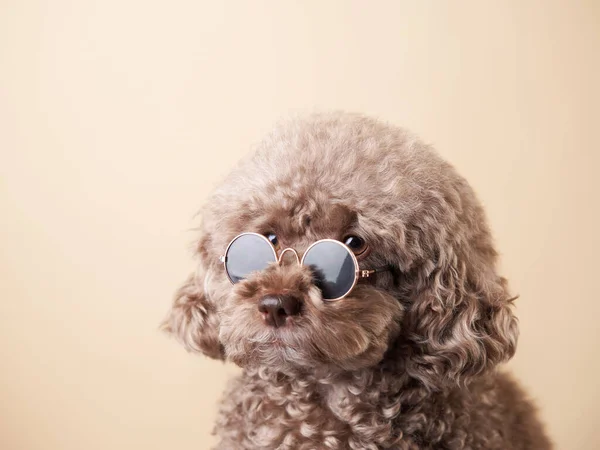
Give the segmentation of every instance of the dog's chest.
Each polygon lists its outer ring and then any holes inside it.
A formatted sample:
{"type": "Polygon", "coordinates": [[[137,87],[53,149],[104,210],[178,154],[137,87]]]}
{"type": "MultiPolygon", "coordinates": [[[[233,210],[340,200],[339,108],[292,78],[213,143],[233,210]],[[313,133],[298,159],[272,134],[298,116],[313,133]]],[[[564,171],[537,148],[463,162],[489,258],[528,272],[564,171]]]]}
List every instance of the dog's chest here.
{"type": "Polygon", "coordinates": [[[350,385],[326,385],[296,380],[284,383],[269,382],[257,377],[244,376],[234,381],[224,396],[216,431],[221,440],[220,449],[315,449],[319,448],[338,449],[358,448],[366,450],[375,450],[382,448],[416,449],[410,440],[398,433],[394,426],[393,417],[397,414],[399,406],[395,404],[394,399],[381,399],[378,393],[367,390],[359,392],[350,385]]]}

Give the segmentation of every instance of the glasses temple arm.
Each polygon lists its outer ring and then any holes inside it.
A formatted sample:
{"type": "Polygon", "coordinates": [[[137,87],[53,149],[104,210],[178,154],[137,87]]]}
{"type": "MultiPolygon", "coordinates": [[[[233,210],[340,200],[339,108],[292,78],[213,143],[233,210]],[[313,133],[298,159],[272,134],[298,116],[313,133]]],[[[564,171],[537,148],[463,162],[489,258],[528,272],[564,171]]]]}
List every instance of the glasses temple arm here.
{"type": "Polygon", "coordinates": [[[368,278],[372,275],[376,273],[385,272],[390,270],[390,266],[380,266],[382,267],[378,267],[371,269],[359,269],[359,277],[362,278],[368,278]]]}

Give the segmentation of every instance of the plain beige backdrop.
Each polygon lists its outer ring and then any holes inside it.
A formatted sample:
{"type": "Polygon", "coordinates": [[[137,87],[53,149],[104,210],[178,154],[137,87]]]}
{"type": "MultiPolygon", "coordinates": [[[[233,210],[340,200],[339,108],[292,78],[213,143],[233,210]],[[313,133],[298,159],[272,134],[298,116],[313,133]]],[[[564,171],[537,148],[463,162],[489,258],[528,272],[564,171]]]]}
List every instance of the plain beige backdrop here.
{"type": "Polygon", "coordinates": [[[503,271],[520,297],[521,340],[512,368],[537,401],[559,450],[600,448],[599,254],[600,84],[600,4],[596,1],[405,1],[146,1],[136,0],[70,1],[0,0],[0,448],[4,450],[207,449],[214,441],[210,433],[220,391],[236,368],[189,354],[156,330],[175,289],[193,267],[189,247],[193,239],[194,214],[213,185],[259,140],[277,118],[290,112],[335,109],[366,112],[414,130],[433,145],[471,181],[487,208],[502,257],[503,271]]]}

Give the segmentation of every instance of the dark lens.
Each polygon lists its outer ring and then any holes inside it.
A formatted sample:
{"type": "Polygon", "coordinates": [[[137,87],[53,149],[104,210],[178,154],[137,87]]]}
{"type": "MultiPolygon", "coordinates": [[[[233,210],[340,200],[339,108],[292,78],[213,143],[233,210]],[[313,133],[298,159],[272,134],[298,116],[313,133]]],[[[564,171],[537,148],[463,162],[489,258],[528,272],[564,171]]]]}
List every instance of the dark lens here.
{"type": "Polygon", "coordinates": [[[351,290],[355,281],[356,273],[356,267],[352,256],[348,249],[340,243],[325,241],[316,244],[308,250],[305,254],[303,263],[312,268],[316,283],[322,292],[323,298],[329,300],[336,299],[345,295],[351,290]]]}
{"type": "Polygon", "coordinates": [[[231,244],[227,252],[225,266],[228,274],[233,283],[236,283],[247,277],[250,273],[263,270],[267,267],[269,263],[276,261],[276,257],[273,248],[262,236],[251,234],[245,234],[236,238],[231,244]]]}

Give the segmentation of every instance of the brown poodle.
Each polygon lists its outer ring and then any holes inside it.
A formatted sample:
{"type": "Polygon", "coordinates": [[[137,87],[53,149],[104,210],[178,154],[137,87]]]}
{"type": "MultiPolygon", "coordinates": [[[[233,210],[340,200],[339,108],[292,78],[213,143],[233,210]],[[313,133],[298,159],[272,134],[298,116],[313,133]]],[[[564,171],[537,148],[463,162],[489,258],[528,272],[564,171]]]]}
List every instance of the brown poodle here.
{"type": "Polygon", "coordinates": [[[202,211],[201,235],[197,244],[198,269],[179,290],[164,325],[188,350],[238,364],[244,372],[231,383],[224,397],[216,429],[221,449],[502,449],[547,449],[552,448],[533,406],[516,382],[496,368],[514,355],[519,331],[506,281],[497,273],[495,250],[483,210],[469,184],[433,150],[402,129],[361,116],[341,113],[316,115],[282,123],[261,144],[255,154],[243,161],[217,188],[202,211]],[[339,255],[348,263],[339,272],[351,273],[346,280],[330,280],[319,271],[340,262],[339,255]],[[235,252],[229,251],[233,239],[247,233],[235,252]],[[321,239],[319,251],[306,250],[321,239]]]}

